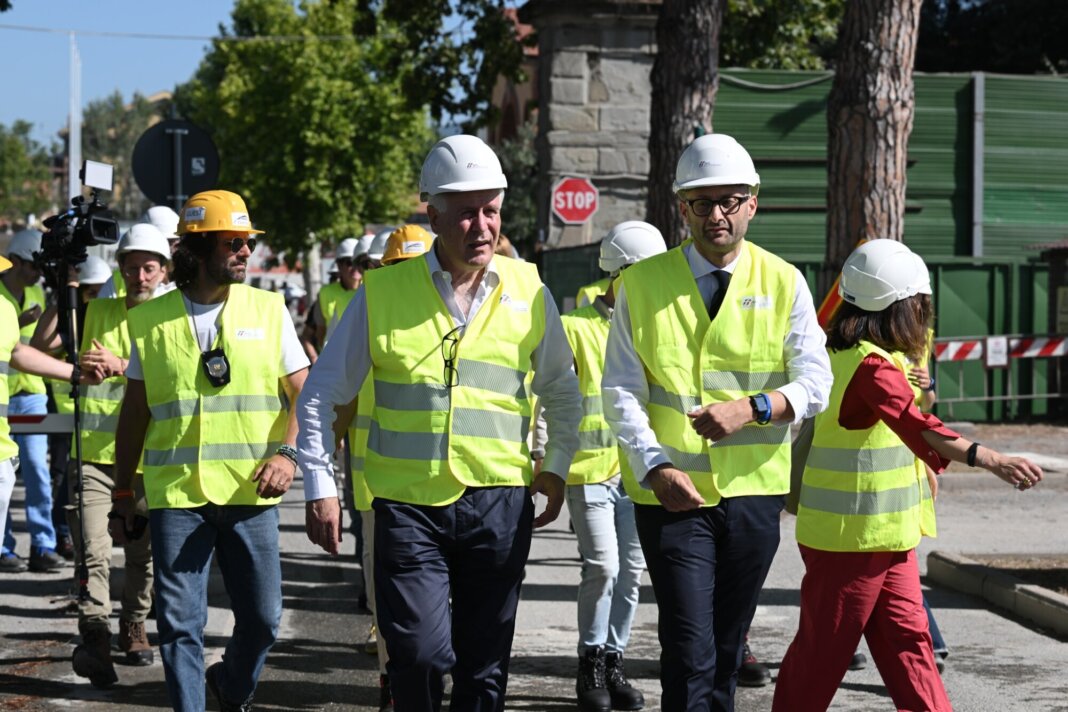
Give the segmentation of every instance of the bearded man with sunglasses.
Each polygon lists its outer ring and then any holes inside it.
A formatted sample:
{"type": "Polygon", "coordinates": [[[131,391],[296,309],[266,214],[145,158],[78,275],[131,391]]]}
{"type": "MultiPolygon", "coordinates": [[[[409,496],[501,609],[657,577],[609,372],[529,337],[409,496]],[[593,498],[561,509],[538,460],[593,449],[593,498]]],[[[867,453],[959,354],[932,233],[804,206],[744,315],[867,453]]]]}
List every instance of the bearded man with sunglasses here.
{"type": "Polygon", "coordinates": [[[499,237],[506,180],[495,152],[477,137],[462,135],[445,138],[432,148],[423,165],[419,185],[436,238],[432,250],[405,262],[368,273],[312,372],[299,404],[301,465],[305,478],[308,537],[331,553],[338,552],[338,504],[329,467],[335,407],[351,402],[366,379],[371,379],[375,401],[368,428],[364,475],[373,498],[376,612],[389,657],[387,668],[397,710],[439,710],[444,696],[444,674],[452,672],[452,710],[504,710],[508,665],[523,572],[533,529],[554,521],[563,505],[564,479],[577,446],[582,404],[569,348],[554,301],[532,265],[494,254],[499,237]],[[548,441],[541,473],[534,478],[527,441],[534,393],[541,399],[548,427],[548,441]],[[535,518],[532,494],[540,492],[549,497],[545,511],[535,518]]]}
{"type": "Polygon", "coordinates": [[[621,465],[625,489],[635,504],[636,526],[658,602],[663,710],[670,712],[731,711],[749,625],[779,541],[779,517],[790,482],[790,424],[826,408],[832,380],[825,343],[805,281],[795,267],[744,239],[756,210],[760,180],[748,152],[730,136],[713,134],[697,138],[678,159],[674,192],[691,236],[681,246],[632,266],[623,273],[607,344],[602,389],[604,414],[622,449],[621,465]]]}
{"type": "Polygon", "coordinates": [[[308,362],[281,294],[243,286],[256,235],[242,197],[224,190],[198,192],[183,206],[178,232],[182,238],[173,256],[173,277],[178,289],[129,310],[130,357],[125,373],[127,384],[117,429],[114,501],[109,531],[120,545],[130,539],[137,528],[132,482],[142,456],[154,564],[158,631],[170,702],[175,710],[204,711],[203,629],[207,618],[207,590],[211,556],[217,556],[236,622],[222,660],[206,670],[207,685],[223,710],[248,709],[259,675],[277,635],[282,605],[277,503],[290,486],[296,469],[296,417],[283,403],[295,403],[307,373],[308,362]]]}

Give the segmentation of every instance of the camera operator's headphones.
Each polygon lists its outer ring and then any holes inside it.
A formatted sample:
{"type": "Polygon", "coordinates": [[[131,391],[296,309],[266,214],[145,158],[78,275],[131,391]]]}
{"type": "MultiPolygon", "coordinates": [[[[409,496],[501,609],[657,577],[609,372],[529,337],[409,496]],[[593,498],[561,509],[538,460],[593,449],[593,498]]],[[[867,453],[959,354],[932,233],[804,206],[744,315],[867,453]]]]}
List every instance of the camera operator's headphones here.
{"type": "Polygon", "coordinates": [[[187,201],[181,210],[177,233],[182,236],[194,233],[204,233],[220,231],[231,231],[252,234],[261,234],[265,231],[253,229],[244,200],[235,193],[224,190],[211,190],[195,194],[187,201]]]}

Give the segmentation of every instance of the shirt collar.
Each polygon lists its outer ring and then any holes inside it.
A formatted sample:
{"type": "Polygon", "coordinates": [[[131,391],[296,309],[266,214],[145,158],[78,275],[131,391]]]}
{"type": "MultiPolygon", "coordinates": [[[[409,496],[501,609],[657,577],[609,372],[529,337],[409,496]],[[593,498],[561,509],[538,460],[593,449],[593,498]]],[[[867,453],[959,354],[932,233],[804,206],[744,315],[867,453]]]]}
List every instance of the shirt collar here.
{"type": "Polygon", "coordinates": [[[722,270],[732,274],[736,267],[741,253],[733,261],[721,268],[717,267],[710,262],[700,253],[695,244],[691,242],[685,249],[688,263],[695,279],[699,279],[716,271],[722,270]]]}
{"type": "MultiPolygon", "coordinates": [[[[445,283],[452,285],[452,274],[443,268],[436,254],[436,250],[432,247],[424,256],[430,273],[432,277],[444,279],[445,283]]],[[[494,260],[491,260],[487,266],[483,281],[488,288],[494,288],[499,282],[499,277],[494,260]]]]}

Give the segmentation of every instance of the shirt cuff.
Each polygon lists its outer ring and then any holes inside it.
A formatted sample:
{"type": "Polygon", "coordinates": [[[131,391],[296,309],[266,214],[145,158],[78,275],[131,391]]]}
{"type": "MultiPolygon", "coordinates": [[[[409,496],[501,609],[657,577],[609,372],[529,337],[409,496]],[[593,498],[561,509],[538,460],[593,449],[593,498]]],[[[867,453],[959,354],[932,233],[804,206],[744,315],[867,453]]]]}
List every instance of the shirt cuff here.
{"type": "Polygon", "coordinates": [[[641,467],[634,470],[634,464],[632,459],[632,468],[634,471],[635,478],[641,487],[646,490],[652,490],[651,484],[647,483],[647,476],[650,471],[658,466],[666,464],[672,464],[671,459],[659,448],[654,448],[640,454],[636,459],[640,458],[641,467]]]}
{"type": "Polygon", "coordinates": [[[550,447],[545,453],[541,468],[541,472],[549,472],[554,474],[566,482],[571,462],[570,458],[554,450],[550,447]]]}
{"type": "Polygon", "coordinates": [[[301,469],[303,473],[305,501],[309,501],[338,496],[332,469],[312,468],[302,465],[301,469]]]}
{"type": "Polygon", "coordinates": [[[805,418],[808,408],[809,400],[808,393],[802,385],[798,383],[789,383],[775,390],[782,394],[793,410],[794,416],[790,424],[797,424],[805,418]],[[803,404],[804,407],[799,407],[803,404]]]}

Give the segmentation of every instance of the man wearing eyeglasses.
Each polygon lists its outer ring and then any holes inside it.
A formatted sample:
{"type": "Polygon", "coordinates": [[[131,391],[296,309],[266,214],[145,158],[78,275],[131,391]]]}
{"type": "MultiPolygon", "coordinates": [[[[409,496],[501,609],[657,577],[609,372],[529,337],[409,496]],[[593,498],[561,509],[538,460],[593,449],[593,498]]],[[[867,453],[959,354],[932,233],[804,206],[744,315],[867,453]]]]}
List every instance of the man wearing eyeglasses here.
{"type": "Polygon", "coordinates": [[[307,504],[308,538],[334,554],[339,547],[338,506],[329,465],[334,407],[350,402],[366,379],[373,379],[375,405],[370,420],[363,474],[374,499],[376,604],[380,629],[389,653],[388,673],[397,710],[438,710],[444,694],[444,673],[452,672],[452,709],[503,710],[509,658],[522,577],[534,528],[546,525],[558,516],[564,497],[564,479],[578,443],[581,402],[569,347],[553,300],[531,265],[493,254],[499,237],[505,179],[496,154],[477,137],[460,135],[438,141],[423,163],[420,188],[436,238],[433,249],[414,259],[368,273],[312,373],[298,407],[301,414],[300,449],[307,504]],[[527,441],[532,413],[532,392],[540,397],[549,429],[542,472],[533,478],[527,441]],[[547,508],[535,518],[532,493],[547,495],[547,508]]]}
{"type": "Polygon", "coordinates": [[[134,479],[142,455],[154,565],[158,632],[170,702],[174,710],[205,710],[205,682],[223,710],[247,708],[267,655],[277,636],[282,607],[277,504],[292,482],[296,467],[296,417],[286,409],[280,393],[295,404],[309,365],[281,294],[243,286],[247,265],[260,230],[253,229],[244,201],[231,191],[215,190],[195,194],[183,207],[178,231],[183,237],[173,256],[176,290],[130,310],[127,321],[131,340],[126,389],[117,429],[112,517],[108,530],[120,545],[137,538],[134,479]],[[203,671],[203,645],[209,565],[216,554],[232,604],[235,626],[222,660],[203,671]]]}
{"type": "Polygon", "coordinates": [[[744,239],[756,211],[760,179],[747,151],[730,136],[713,134],[697,138],[679,158],[674,189],[691,236],[679,247],[635,265],[623,273],[608,341],[602,388],[605,416],[623,451],[621,463],[626,491],[635,504],[635,520],[660,611],[662,707],[665,711],[731,710],[756,602],[779,542],[779,517],[790,482],[790,424],[825,409],[831,385],[829,362],[809,291],[798,269],[744,239]]]}

